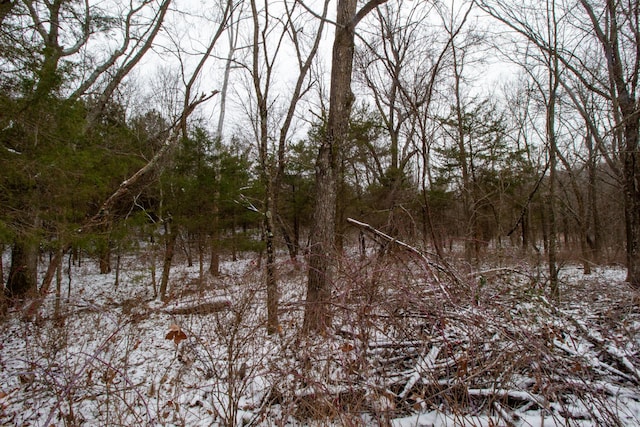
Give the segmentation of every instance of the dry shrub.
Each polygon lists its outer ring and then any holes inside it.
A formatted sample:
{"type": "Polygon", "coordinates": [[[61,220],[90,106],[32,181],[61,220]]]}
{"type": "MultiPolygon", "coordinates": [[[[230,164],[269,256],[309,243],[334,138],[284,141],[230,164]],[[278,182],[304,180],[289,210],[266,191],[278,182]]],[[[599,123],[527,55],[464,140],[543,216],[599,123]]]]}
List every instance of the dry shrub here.
{"type": "Polygon", "coordinates": [[[563,283],[563,300],[552,304],[545,294],[545,270],[525,265],[461,272],[425,266],[422,259],[406,252],[392,251],[360,260],[343,259],[335,281],[332,330],[319,339],[294,342],[296,362],[285,369],[295,373],[296,384],[290,392],[296,409],[292,412],[297,419],[323,418],[335,421],[346,417],[357,420],[385,424],[389,419],[424,411],[437,410],[460,417],[483,414],[499,424],[513,424],[525,415],[535,413],[561,424],[583,420],[611,425],[628,423],[635,415],[618,402],[619,397],[638,399],[635,389],[640,382],[639,340],[640,310],[624,285],[606,283],[605,279],[591,278],[573,284],[563,283]],[[357,404],[344,405],[345,396],[357,396],[357,404]]]}
{"type": "Polygon", "coordinates": [[[332,296],[332,328],[319,336],[303,336],[299,332],[304,310],[305,272],[283,264],[279,334],[266,335],[264,277],[258,269],[220,278],[214,291],[177,293],[168,306],[130,297],[115,301],[67,304],[65,323],[54,323],[52,305],[45,304],[39,325],[10,318],[4,344],[12,349],[12,360],[0,360],[0,366],[12,376],[2,388],[0,423],[16,423],[76,425],[85,421],[105,425],[137,425],[170,423],[177,425],[284,425],[288,424],[389,425],[394,418],[433,411],[449,415],[457,424],[467,425],[470,417],[483,417],[496,425],[516,425],[529,415],[561,424],[627,425],[640,422],[624,405],[639,400],[640,358],[638,294],[598,273],[581,279],[567,268],[562,276],[562,301],[553,303],[545,297],[545,267],[521,262],[476,270],[468,265],[448,266],[403,250],[392,250],[362,258],[344,257],[334,277],[332,296]],[[19,414],[17,408],[31,408],[29,414],[19,414]]]}

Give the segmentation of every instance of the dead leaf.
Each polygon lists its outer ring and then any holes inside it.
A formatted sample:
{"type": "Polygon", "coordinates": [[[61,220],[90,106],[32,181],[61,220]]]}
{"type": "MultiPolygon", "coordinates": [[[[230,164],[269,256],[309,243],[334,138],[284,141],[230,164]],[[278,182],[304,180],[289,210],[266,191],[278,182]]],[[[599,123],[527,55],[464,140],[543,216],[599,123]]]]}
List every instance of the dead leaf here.
{"type": "Polygon", "coordinates": [[[344,343],[341,347],[341,351],[346,353],[354,350],[354,346],[349,343],[344,343]]]}
{"type": "Polygon", "coordinates": [[[106,371],[103,373],[102,378],[105,384],[111,384],[115,378],[117,374],[115,370],[110,367],[108,367],[106,371]]]}
{"type": "Polygon", "coordinates": [[[169,340],[173,340],[176,345],[178,345],[182,340],[186,340],[187,339],[187,335],[181,330],[180,326],[176,324],[172,324],[169,328],[169,331],[165,337],[165,339],[169,340]]]}

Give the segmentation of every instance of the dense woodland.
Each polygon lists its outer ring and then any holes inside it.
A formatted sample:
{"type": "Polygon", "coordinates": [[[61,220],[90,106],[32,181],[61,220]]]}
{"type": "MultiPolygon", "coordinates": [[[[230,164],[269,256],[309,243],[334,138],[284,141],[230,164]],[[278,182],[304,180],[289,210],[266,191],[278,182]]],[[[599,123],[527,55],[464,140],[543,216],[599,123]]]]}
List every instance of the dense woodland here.
{"type": "MultiPolygon", "coordinates": [[[[454,257],[479,266],[487,256],[519,251],[548,262],[551,291],[557,294],[557,269],[563,262],[582,262],[587,274],[593,265],[616,262],[628,266],[628,281],[640,283],[640,208],[637,86],[640,66],[637,2],[546,1],[511,4],[507,1],[453,2],[354,2],[326,3],[230,1],[204,5],[167,1],[122,4],[59,1],[4,1],[1,10],[1,169],[0,240],[11,261],[1,269],[7,303],[48,291],[57,264],[65,254],[85,253],[100,260],[100,271],[108,273],[121,254],[145,249],[141,242],[164,245],[166,254],[157,294],[164,298],[176,243],[209,274],[216,276],[220,258],[249,250],[264,255],[271,308],[277,305],[276,253],[286,250],[295,263],[306,253],[309,263],[309,306],[322,306],[332,271],[340,253],[359,245],[363,231],[348,225],[349,216],[444,260],[454,257]],[[48,274],[38,278],[37,267],[50,252],[48,274]],[[510,71],[492,79],[486,76],[493,66],[510,71]],[[334,34],[333,53],[328,55],[328,37],[334,34]]],[[[311,329],[323,329],[322,313],[314,313],[304,323],[311,329]]],[[[274,310],[270,329],[278,327],[274,310]]]]}
{"type": "Polygon", "coordinates": [[[636,0],[313,0],[0,0],[0,309],[4,333],[0,349],[0,423],[32,425],[280,425],[324,418],[340,425],[400,424],[400,416],[454,417],[440,425],[535,425],[532,416],[545,425],[637,425],[640,421],[640,318],[637,291],[640,286],[640,1],[636,0]]]}

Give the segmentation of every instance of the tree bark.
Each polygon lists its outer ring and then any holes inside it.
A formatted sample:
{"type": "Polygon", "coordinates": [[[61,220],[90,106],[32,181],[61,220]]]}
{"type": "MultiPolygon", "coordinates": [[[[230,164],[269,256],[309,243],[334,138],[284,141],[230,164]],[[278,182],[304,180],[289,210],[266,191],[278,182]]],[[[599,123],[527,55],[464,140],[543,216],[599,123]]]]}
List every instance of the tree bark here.
{"type": "Polygon", "coordinates": [[[6,295],[10,301],[23,298],[34,294],[37,290],[37,275],[38,253],[38,247],[37,243],[26,236],[18,236],[15,241],[12,249],[10,270],[5,290],[6,295]]]}
{"type": "Polygon", "coordinates": [[[324,331],[330,325],[329,305],[331,292],[331,272],[335,259],[335,242],[337,187],[340,163],[339,159],[340,147],[344,144],[348,134],[348,127],[353,98],[351,90],[351,77],[353,64],[355,19],[357,0],[339,0],[337,7],[337,19],[333,49],[330,94],[330,104],[326,134],[321,143],[316,164],[315,208],[313,215],[313,226],[310,237],[309,260],[307,292],[303,329],[305,333],[324,331]]]}
{"type": "Polygon", "coordinates": [[[111,271],[111,246],[110,239],[107,237],[103,247],[100,249],[99,258],[99,264],[100,274],[109,274],[111,271]]]}
{"type": "Polygon", "coordinates": [[[163,269],[159,292],[159,296],[162,301],[166,301],[166,293],[167,291],[171,265],[175,251],[175,245],[177,237],[177,233],[172,228],[172,226],[165,222],[165,252],[163,265],[163,269]]]}

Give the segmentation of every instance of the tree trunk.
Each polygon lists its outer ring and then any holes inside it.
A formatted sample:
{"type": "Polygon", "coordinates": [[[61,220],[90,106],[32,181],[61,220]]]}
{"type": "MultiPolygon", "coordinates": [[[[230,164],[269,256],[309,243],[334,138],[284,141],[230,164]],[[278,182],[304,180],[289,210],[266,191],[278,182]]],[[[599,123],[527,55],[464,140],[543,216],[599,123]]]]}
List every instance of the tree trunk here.
{"type": "Polygon", "coordinates": [[[37,275],[38,253],[38,247],[37,243],[26,236],[19,236],[15,241],[12,249],[10,270],[5,290],[7,296],[10,300],[23,298],[35,294],[37,290],[37,275]]]}
{"type": "Polygon", "coordinates": [[[235,262],[239,259],[237,257],[238,243],[238,239],[236,230],[237,224],[237,219],[235,211],[234,211],[232,215],[231,241],[232,261],[235,262]]]}
{"type": "Polygon", "coordinates": [[[522,253],[525,254],[527,253],[529,242],[529,211],[527,206],[522,216],[521,227],[522,249],[522,253]]]}
{"type": "Polygon", "coordinates": [[[339,0],[337,7],[337,22],[333,47],[329,111],[326,134],[321,143],[316,166],[315,207],[313,218],[313,226],[310,237],[308,280],[305,313],[303,328],[305,333],[324,331],[330,325],[329,303],[331,292],[331,271],[335,261],[335,247],[337,180],[340,163],[339,158],[340,148],[346,141],[353,96],[351,89],[351,79],[354,49],[354,35],[357,0],[339,0]]]}
{"type": "Polygon", "coordinates": [[[588,174],[589,176],[588,201],[589,205],[588,210],[590,214],[589,223],[587,229],[587,238],[591,253],[591,259],[595,264],[599,264],[600,260],[601,233],[600,228],[600,217],[598,208],[597,191],[597,161],[596,152],[590,133],[587,137],[587,144],[589,152],[588,174]]]}
{"type": "Polygon", "coordinates": [[[336,217],[335,246],[336,254],[340,255],[344,253],[344,245],[346,229],[346,210],[348,202],[346,193],[347,187],[345,177],[345,165],[343,160],[341,158],[337,184],[336,203],[336,217]]]}
{"type": "Polygon", "coordinates": [[[4,244],[0,243],[0,284],[4,284],[4,266],[3,257],[5,248],[4,244]]]}
{"type": "Polygon", "coordinates": [[[106,241],[105,241],[103,246],[100,247],[99,256],[99,266],[100,274],[109,274],[111,271],[111,266],[110,262],[111,258],[111,243],[109,237],[106,237],[106,241]]]}
{"type": "Polygon", "coordinates": [[[638,147],[638,133],[640,130],[638,126],[638,111],[628,121],[634,124],[628,123],[625,129],[624,172],[624,184],[626,221],[627,225],[627,276],[626,280],[635,288],[640,288],[640,153],[638,147]]]}
{"type": "Polygon", "coordinates": [[[173,227],[166,222],[165,223],[165,252],[163,265],[163,269],[159,292],[160,299],[164,302],[166,298],[166,294],[170,272],[171,265],[175,250],[175,245],[177,237],[177,233],[172,230],[173,227]]]}
{"type": "MultiPolygon", "coordinates": [[[[278,314],[278,291],[276,271],[276,265],[274,241],[274,227],[273,214],[271,210],[267,210],[264,217],[265,236],[267,261],[266,266],[266,272],[267,278],[266,282],[267,298],[267,333],[272,334],[276,333],[279,327],[278,314]]],[[[273,202],[271,195],[267,195],[268,202],[267,207],[272,208],[268,205],[273,202]]]]}
{"type": "MultiPolygon", "coordinates": [[[[549,168],[550,172],[549,179],[548,206],[549,211],[549,234],[548,263],[551,297],[558,301],[560,297],[560,292],[558,279],[557,256],[557,233],[555,201],[556,195],[557,143],[555,129],[555,120],[557,91],[559,83],[559,77],[557,49],[555,49],[549,53],[548,64],[548,80],[549,88],[548,101],[546,115],[546,135],[548,147],[549,163],[549,168]]],[[[547,22],[549,26],[550,42],[557,48],[557,40],[556,36],[557,24],[555,14],[555,3],[552,3],[550,9],[547,1],[547,22]]]]}
{"type": "Polygon", "coordinates": [[[470,168],[473,161],[471,157],[471,153],[467,153],[466,142],[466,127],[461,96],[461,90],[460,85],[462,76],[458,68],[464,65],[458,63],[456,44],[452,44],[455,90],[455,101],[457,136],[457,141],[462,178],[462,186],[461,191],[462,195],[463,213],[465,224],[465,233],[464,237],[465,253],[465,258],[467,262],[478,261],[479,253],[479,247],[478,245],[479,235],[477,223],[477,215],[475,206],[474,185],[470,172],[470,168]]]}
{"type": "Polygon", "coordinates": [[[119,245],[116,249],[117,253],[116,254],[116,268],[115,273],[114,288],[117,289],[119,285],[121,266],[121,249],[119,245]]]}
{"type": "Polygon", "coordinates": [[[204,237],[202,233],[198,233],[198,256],[199,274],[199,278],[198,282],[199,284],[199,288],[202,289],[204,285],[204,256],[206,235],[204,237]]]}
{"type": "MultiPolygon", "coordinates": [[[[290,260],[293,266],[297,269],[298,267],[298,261],[297,259],[299,247],[298,248],[298,243],[295,239],[295,234],[292,238],[290,231],[284,221],[280,216],[279,218],[280,230],[286,245],[289,255],[290,260]]],[[[294,230],[295,228],[295,218],[294,220],[294,230]]]]}
{"type": "MultiPolygon", "coordinates": [[[[43,282],[38,292],[34,291],[33,295],[39,297],[34,299],[30,305],[24,310],[24,319],[30,319],[37,315],[37,312],[49,291],[49,289],[54,278],[54,276],[59,277],[55,274],[61,269],[61,261],[64,255],[65,249],[60,248],[56,251],[54,256],[50,258],[49,265],[43,279],[43,282]]],[[[70,284],[70,277],[69,282],[70,284]]]]}
{"type": "Polygon", "coordinates": [[[310,241],[308,265],[308,280],[304,322],[303,329],[306,333],[322,331],[329,326],[329,302],[331,281],[330,274],[333,262],[334,252],[336,200],[336,184],[335,169],[331,168],[331,154],[333,142],[326,142],[321,146],[316,168],[315,208],[313,215],[313,227],[310,237],[310,241]]]}
{"type": "MultiPolygon", "coordinates": [[[[586,0],[579,0],[589,17],[596,34],[602,46],[610,81],[611,100],[615,109],[616,128],[621,130],[621,158],[623,165],[623,182],[626,228],[627,272],[627,281],[636,288],[640,288],[640,153],[639,149],[640,111],[636,97],[636,82],[632,79],[637,78],[640,68],[638,53],[630,59],[620,46],[620,41],[627,37],[638,37],[638,27],[618,8],[623,7],[619,2],[607,0],[604,9],[604,19],[595,12],[591,3],[586,0]],[[619,28],[620,22],[624,24],[631,22],[627,28],[619,28]],[[629,65],[633,69],[625,70],[625,65],[629,65]],[[606,27],[602,26],[601,22],[606,22],[606,27]],[[630,30],[630,34],[622,34],[630,30]],[[621,22],[618,21],[622,14],[621,22]]],[[[630,8],[635,8],[637,15],[637,4],[629,4],[630,8]]]]}
{"type": "Polygon", "coordinates": [[[218,215],[218,210],[217,207],[214,211],[212,220],[213,222],[213,230],[211,234],[210,241],[210,247],[211,255],[209,269],[209,274],[214,277],[218,277],[220,274],[220,247],[219,243],[220,237],[218,228],[219,226],[218,215]]]}
{"type": "Polygon", "coordinates": [[[179,235],[182,245],[181,245],[186,258],[188,267],[193,267],[193,263],[192,244],[191,240],[192,238],[192,234],[188,232],[179,235]]]}
{"type": "Polygon", "coordinates": [[[61,312],[60,313],[61,304],[62,276],[63,264],[62,264],[64,256],[63,248],[58,249],[59,253],[57,257],[56,277],[55,301],[54,308],[54,317],[59,319],[61,312]]]}

